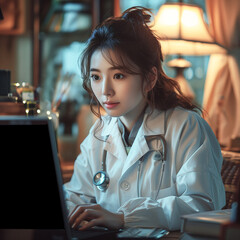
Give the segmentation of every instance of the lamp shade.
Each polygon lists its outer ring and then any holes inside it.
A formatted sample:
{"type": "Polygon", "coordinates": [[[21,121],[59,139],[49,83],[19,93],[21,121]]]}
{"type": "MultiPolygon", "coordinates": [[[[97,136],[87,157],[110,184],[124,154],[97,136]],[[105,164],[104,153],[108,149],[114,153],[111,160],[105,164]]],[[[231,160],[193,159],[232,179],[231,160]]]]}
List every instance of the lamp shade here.
{"type": "Polygon", "coordinates": [[[224,53],[226,50],[215,42],[215,41],[209,32],[208,27],[203,18],[203,11],[199,6],[182,3],[168,3],[162,5],[159,10],[155,18],[155,22],[152,28],[161,39],[164,54],[173,54],[196,55],[206,55],[214,53],[224,53]]]}

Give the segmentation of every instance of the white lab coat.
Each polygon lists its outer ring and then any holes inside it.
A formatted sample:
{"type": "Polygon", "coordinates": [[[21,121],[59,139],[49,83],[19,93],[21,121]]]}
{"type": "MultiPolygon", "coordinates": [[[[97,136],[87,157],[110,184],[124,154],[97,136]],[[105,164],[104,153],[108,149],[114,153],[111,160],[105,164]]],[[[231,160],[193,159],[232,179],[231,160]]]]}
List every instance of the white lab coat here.
{"type": "Polygon", "coordinates": [[[81,145],[81,153],[75,161],[74,172],[71,181],[64,186],[69,212],[77,204],[83,204],[91,202],[96,202],[111,212],[124,212],[125,227],[156,227],[176,230],[180,228],[180,217],[184,214],[217,209],[221,209],[225,204],[225,192],[220,173],[222,164],[222,157],[220,147],[212,131],[208,125],[197,113],[180,108],[176,108],[163,112],[155,111],[148,117],[148,108],[143,121],[128,156],[123,144],[116,118],[103,117],[104,126],[98,129],[95,137],[94,132],[98,123],[93,126],[88,136],[81,145]],[[156,195],[159,184],[162,162],[154,159],[155,151],[150,151],[145,137],[159,134],[164,135],[167,146],[165,169],[163,173],[161,188],[155,201],[156,195]],[[99,191],[93,184],[93,175],[101,169],[103,149],[107,149],[106,170],[111,180],[108,189],[104,192],[99,191]],[[142,171],[139,177],[140,198],[137,191],[138,185],[137,176],[139,159],[143,156],[142,171]],[[103,139],[101,142],[98,138],[103,139]]]}

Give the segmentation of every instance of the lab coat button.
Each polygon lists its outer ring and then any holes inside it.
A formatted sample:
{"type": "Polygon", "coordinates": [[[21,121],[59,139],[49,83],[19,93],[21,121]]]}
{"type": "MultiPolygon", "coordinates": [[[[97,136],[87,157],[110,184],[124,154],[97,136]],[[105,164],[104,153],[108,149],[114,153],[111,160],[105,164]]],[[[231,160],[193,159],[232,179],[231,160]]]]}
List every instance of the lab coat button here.
{"type": "Polygon", "coordinates": [[[126,191],[130,189],[130,185],[127,181],[123,181],[121,184],[121,189],[125,190],[126,191]]]}

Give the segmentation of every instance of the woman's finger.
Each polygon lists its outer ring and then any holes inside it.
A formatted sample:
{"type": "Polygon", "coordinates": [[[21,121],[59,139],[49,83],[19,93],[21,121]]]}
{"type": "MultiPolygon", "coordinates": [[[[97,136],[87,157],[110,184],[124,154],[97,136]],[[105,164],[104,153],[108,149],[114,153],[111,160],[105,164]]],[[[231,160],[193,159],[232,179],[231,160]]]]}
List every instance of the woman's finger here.
{"type": "MultiPolygon", "coordinates": [[[[93,209],[86,209],[79,215],[78,216],[73,223],[72,226],[75,229],[79,229],[77,228],[81,227],[82,223],[85,219],[85,221],[90,221],[96,218],[100,217],[100,213],[97,211],[93,209]]],[[[84,226],[88,224],[89,223],[85,223],[84,226]]]]}
{"type": "Polygon", "coordinates": [[[73,214],[79,206],[80,205],[76,205],[72,211],[71,212],[70,214],[69,212],[68,219],[70,219],[73,214]]]}
{"type": "Polygon", "coordinates": [[[86,208],[81,206],[77,206],[72,212],[72,213],[69,218],[69,222],[70,226],[73,225],[73,224],[79,216],[80,215],[83,213],[86,208]]]}
{"type": "Polygon", "coordinates": [[[69,216],[69,224],[72,225],[78,217],[80,215],[87,209],[91,209],[102,210],[101,206],[98,204],[87,204],[83,205],[77,205],[69,216]]]}
{"type": "Polygon", "coordinates": [[[79,230],[82,230],[80,231],[84,230],[97,226],[102,226],[103,224],[103,222],[101,218],[95,218],[97,219],[93,219],[85,224],[81,226],[79,230]]]}

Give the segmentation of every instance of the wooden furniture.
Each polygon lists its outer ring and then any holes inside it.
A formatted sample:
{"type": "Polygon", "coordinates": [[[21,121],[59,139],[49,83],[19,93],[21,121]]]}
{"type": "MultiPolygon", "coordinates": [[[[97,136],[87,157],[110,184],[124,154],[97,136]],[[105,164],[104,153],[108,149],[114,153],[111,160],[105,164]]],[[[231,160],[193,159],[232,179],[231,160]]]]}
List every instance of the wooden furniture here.
{"type": "Polygon", "coordinates": [[[223,162],[221,174],[225,188],[226,198],[226,206],[223,208],[229,209],[227,208],[231,208],[232,203],[237,200],[236,199],[236,195],[240,182],[240,153],[233,152],[227,151],[222,151],[223,157],[223,162]]]}
{"type": "Polygon", "coordinates": [[[25,112],[25,108],[23,103],[7,102],[0,102],[0,115],[23,115],[27,114],[25,112]]]}

